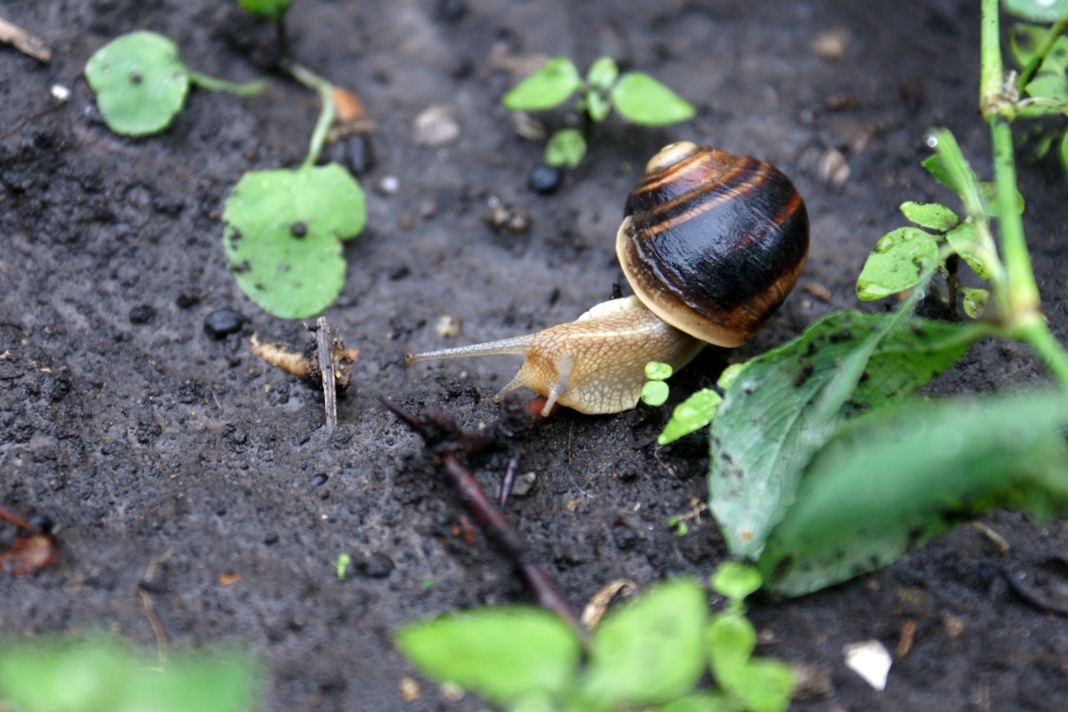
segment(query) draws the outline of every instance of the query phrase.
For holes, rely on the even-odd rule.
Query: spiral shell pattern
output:
[[[809,224],[804,201],[790,180],[774,166],[756,158],[735,155],[710,147],[684,142],[668,145],[648,162],[645,174],[626,201],[623,222],[617,234],[617,254],[626,276],[639,299],[664,321],[706,342],[734,348],[748,342],[787,297],[805,264],[809,241]]]

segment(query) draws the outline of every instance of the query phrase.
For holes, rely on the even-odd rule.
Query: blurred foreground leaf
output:
[[[0,708],[7,709],[10,703],[20,712],[228,712],[248,712],[254,708],[258,678],[257,666],[246,656],[238,653],[173,656],[162,670],[145,666],[145,656],[134,652],[117,641],[106,638],[11,641],[0,645]]]

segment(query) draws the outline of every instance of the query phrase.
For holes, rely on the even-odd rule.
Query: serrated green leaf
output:
[[[756,558],[761,551],[768,534],[789,508],[802,472],[815,451],[829,439],[840,422],[856,412],[906,398],[965,353],[970,343],[987,331],[981,324],[948,324],[907,316],[903,309],[911,309],[911,299],[890,314],[835,313],[821,319],[788,344],[752,359],[727,391],[711,428],[710,507],[734,557]]]
[[[350,174],[336,163],[323,166],[307,166],[294,170],[253,171],[245,174],[227,199],[224,212],[224,243],[230,267],[242,290],[252,301],[269,313],[280,318],[301,319],[317,314],[331,304],[340,292],[345,280],[346,263],[342,253],[341,242],[352,238],[363,229],[366,219],[363,191]]]
[[[239,5],[245,10],[250,13],[267,19],[276,22],[289,10],[292,0],[238,0]]]
[[[540,609],[515,607],[511,608],[484,608],[406,625],[396,635],[397,648],[422,672],[439,681],[448,681],[470,690],[497,704],[506,704],[536,695],[557,695],[573,684],[581,655],[581,646],[572,630],[554,614]]]
[[[609,56],[602,56],[593,62],[587,73],[587,84],[592,87],[605,91],[609,89],[619,76],[618,66],[615,60]]]
[[[949,207],[936,203],[922,203],[907,201],[901,204],[900,209],[907,219],[921,227],[943,233],[952,228],[960,222],[959,218]]]
[[[630,706],[668,702],[689,692],[702,675],[705,667],[704,642],[704,625],[707,615],[707,601],[703,589],[693,580],[681,579],[659,584],[645,593],[636,601],[610,614],[593,633],[589,663],[581,689],[584,698],[598,701],[599,709],[611,709],[624,704]]]
[[[1032,22],[1038,22],[1051,23],[1068,14],[1068,0],[1003,0],[1003,5],[1006,12],[1013,15]]]
[[[696,112],[695,108],[662,83],[647,74],[638,72],[630,72],[622,75],[610,92],[610,98],[617,111],[625,118],[633,123],[657,126],[681,122],[691,119]]]
[[[190,83],[188,70],[181,62],[177,45],[168,38],[154,32],[138,31],[118,37],[96,51],[86,64],[85,77],[96,95],[97,105],[106,124],[115,133],[134,136],[148,135],[164,130],[183,106]]]
[[[716,391],[709,389],[701,389],[675,407],[671,418],[658,438],[658,444],[666,445],[688,434],[705,427],[712,422],[722,398]]]
[[[563,166],[574,168],[580,164],[587,151],[587,142],[581,131],[573,128],[565,128],[554,132],[550,137],[545,147],[544,158],[547,165],[554,166]]]
[[[772,533],[758,565],[765,576],[765,585],[780,593],[800,596],[894,561],[908,551],[951,528],[963,518],[1002,505],[1022,506],[1041,514],[1068,509],[1068,461],[1062,431],[1068,420],[1068,400],[1061,394],[1029,392],[1004,396],[907,403],[859,416],[846,425],[813,460],[797,490],[793,506]]]
[[[972,318],[976,319],[981,317],[988,301],[990,294],[988,290],[979,288],[960,287],[963,297],[963,307],[967,315]]]
[[[582,79],[572,61],[562,57],[549,60],[540,68],[506,93],[502,100],[503,105],[510,109],[524,111],[534,111],[552,108],[564,102],[582,86]]]
[[[880,299],[908,289],[917,284],[929,270],[938,263],[938,245],[935,236],[918,228],[906,227],[889,232],[881,238],[867,260],[857,281],[856,293],[860,299],[868,301]]]

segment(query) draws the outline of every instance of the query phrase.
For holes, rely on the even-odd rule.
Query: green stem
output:
[[[1010,336],[1029,345],[1035,352],[1046,368],[1057,380],[1062,391],[1068,391],[1068,354],[1051,332],[1045,319],[1039,313],[1034,313],[1032,318],[1016,326]]]
[[[266,79],[245,83],[232,82],[187,69],[190,80],[195,84],[207,90],[228,92],[243,97],[248,97],[260,94],[267,88],[268,84]]]
[[[316,90],[320,97],[322,107],[310,140],[308,154],[301,167],[314,165],[318,160],[329,130],[335,119],[335,105],[333,97],[333,85],[327,80],[297,63],[287,63],[283,66],[297,81],[309,88]]]
[[[1025,238],[1021,214],[1017,207],[1018,195],[1011,127],[1007,119],[997,115],[990,121],[994,158],[994,171],[1002,258],[1006,269],[1006,283],[1009,314],[1001,315],[1011,324],[1025,319],[1038,310],[1040,299]]]
[[[1029,63],[1021,72],[1016,85],[1018,92],[1022,93],[1049,54],[1059,38],[1068,28],[1068,14],[1057,20],[1048,30],[1039,43],[1034,55]]]
[[[1004,110],[1003,83],[1003,66],[1000,48],[999,23],[999,0],[982,0],[981,9],[981,49],[980,108],[983,118],[989,121],[994,115]]]

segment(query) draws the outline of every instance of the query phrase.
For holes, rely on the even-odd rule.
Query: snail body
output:
[[[547,397],[543,416],[557,403],[585,413],[614,413],[633,408],[639,400],[647,361],[667,362],[676,370],[686,365],[707,343],[732,348],[746,344],[783,302],[800,274],[808,251],[808,221],[805,206],[795,187],[777,168],[760,160],[682,141],[665,147],[648,162],[644,175],[627,199],[616,241],[617,256],[635,296],[600,303],[575,320],[533,334],[482,344],[407,355],[407,361],[499,354],[519,354],[527,357],[516,376],[496,395],[496,401],[515,388],[526,387]]]

